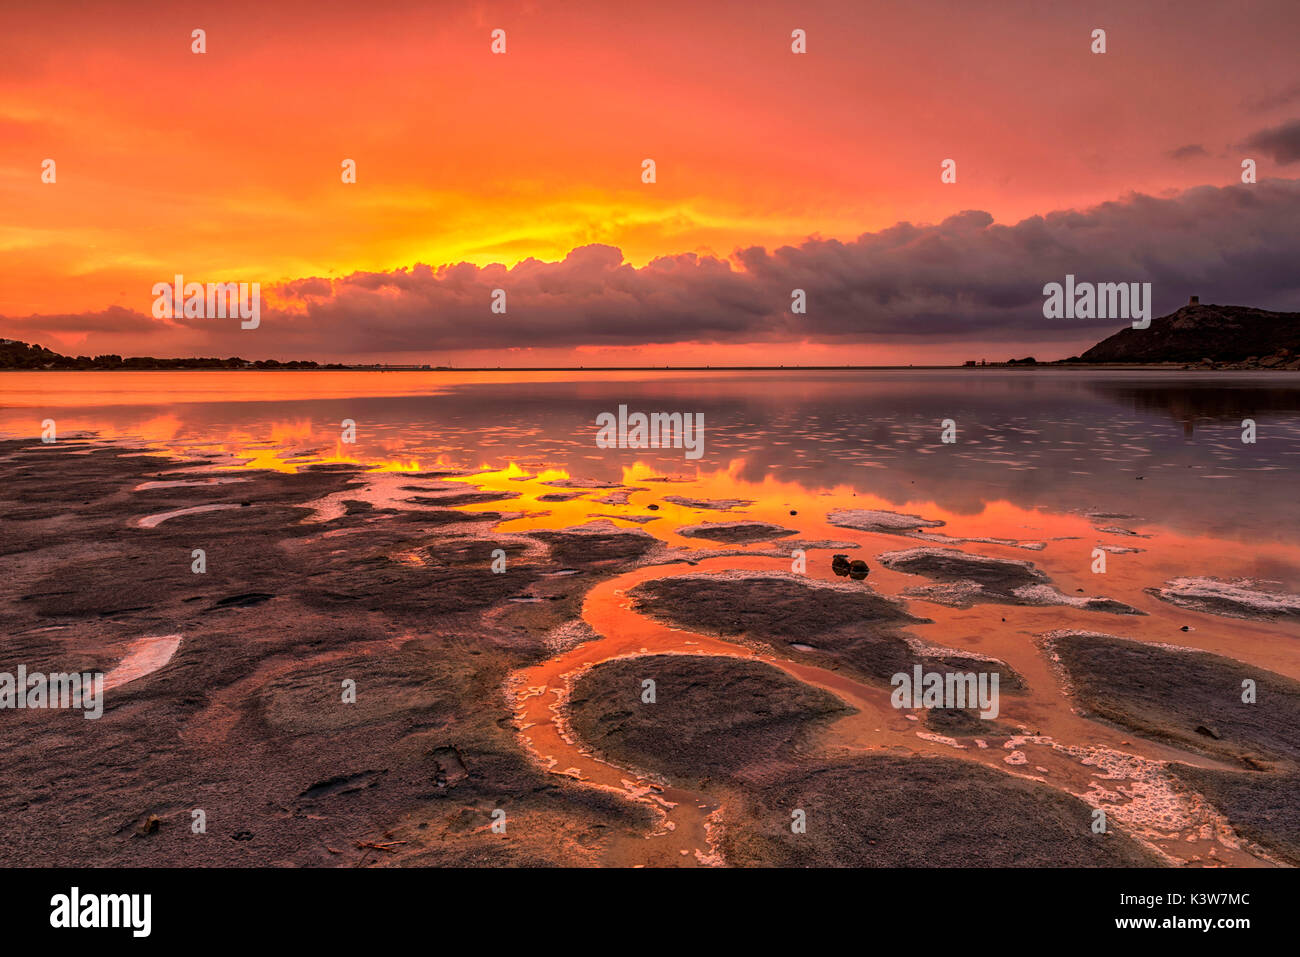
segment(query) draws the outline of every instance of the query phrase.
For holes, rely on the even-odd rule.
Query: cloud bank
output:
[[[1200,187],[1166,197],[1135,194],[1085,210],[1060,211],[1001,226],[983,211],[964,211],[933,225],[901,224],[848,241],[811,238],[796,246],[740,248],[728,259],[681,253],[634,268],[612,246],[590,245],[574,249],[559,263],[527,259],[513,266],[419,265],[387,272],[360,272],[339,278],[308,277],[265,288],[261,328],[242,332],[236,319],[165,320],[118,307],[95,313],[0,318],[0,335],[53,345],[50,336],[76,338],[77,352],[341,359],[359,355],[409,354],[423,362],[457,351],[698,342],[727,344],[798,341],[926,346],[941,341],[1015,342],[1077,339],[1081,330],[1112,331],[1117,322],[1043,319],[1043,285],[1071,273],[1084,282],[1152,282],[1156,315],[1170,312],[1196,293],[1203,301],[1300,310],[1300,181],[1275,179],[1252,185]],[[792,292],[806,291],[807,315],[791,315]],[[505,290],[506,314],[490,311],[496,289]],[[247,281],[251,277],[185,277],[197,281]]]

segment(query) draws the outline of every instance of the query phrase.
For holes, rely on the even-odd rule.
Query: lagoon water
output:
[[[1300,464],[1300,379],[1292,374],[1030,370],[611,372],[502,372],[176,372],[6,373],[0,380],[0,435],[36,437],[49,417],[64,437],[79,432],[177,450],[234,453],[277,468],[315,461],[354,461],[392,468],[543,466],[562,469],[577,477],[619,482],[634,463],[679,476],[726,474],[745,484],[773,479],[815,490],[849,489],[896,503],[932,502],[946,511],[974,515],[997,500],[1051,512],[1131,513],[1183,532],[1286,542],[1300,523],[1295,481]],[[705,426],[704,455],[689,461],[680,450],[609,450],[596,447],[596,417],[622,404],[632,410],[703,413]],[[341,442],[344,419],[356,422],[356,443]],[[946,418],[957,426],[954,444],[940,441]],[[1246,418],[1257,424],[1254,444],[1241,441]]]

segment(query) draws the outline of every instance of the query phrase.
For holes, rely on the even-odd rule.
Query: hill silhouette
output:
[[[1251,307],[1224,305],[1205,305],[1193,302],[1168,315],[1153,319],[1148,329],[1125,328],[1088,349],[1076,360],[1085,363],[1155,363],[1176,362],[1196,364],[1215,363],[1241,363],[1248,367],[1300,369],[1300,313],[1268,311]]]

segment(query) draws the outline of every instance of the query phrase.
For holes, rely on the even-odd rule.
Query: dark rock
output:
[[[1283,350],[1300,347],[1300,313],[1273,312],[1248,307],[1197,304],[1185,306],[1169,315],[1153,319],[1149,328],[1140,330],[1127,327],[1087,350],[1081,357],[1084,362],[1199,362],[1203,366],[1212,366],[1216,363],[1241,361],[1253,356],[1273,356]]]

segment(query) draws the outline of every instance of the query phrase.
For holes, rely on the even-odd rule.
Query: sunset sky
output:
[[[1096,281],[1152,281],[1159,315],[1198,293],[1204,301],[1300,310],[1300,78],[1295,54],[1300,8],[1294,1],[1236,3],[847,2],[734,3],[55,3],[0,8],[0,334],[73,354],[199,355],[496,365],[681,363],[915,363],[1072,355],[1124,324],[1043,320],[1041,286],[1071,272]],[[150,288],[179,274],[194,282],[261,282],[262,326],[242,331],[235,321],[154,319]],[[791,288],[807,289],[808,316],[789,316]],[[489,312],[491,289],[507,289],[507,315]],[[1259,183],[1241,184],[1241,158],[1257,160]],[[492,29],[506,30],[507,54],[490,53]],[[1107,53],[1089,51],[1094,28],[1107,30]],[[340,182],[343,159],[357,161],[357,184]],[[940,163],[956,160],[957,183],[940,183]],[[791,53],[793,29],[807,31],[807,54]],[[642,159],[656,160],[657,183],[641,183]],[[193,29],[206,30],[207,53],[191,53]],[[56,160],[57,182],[41,182],[44,159]]]

